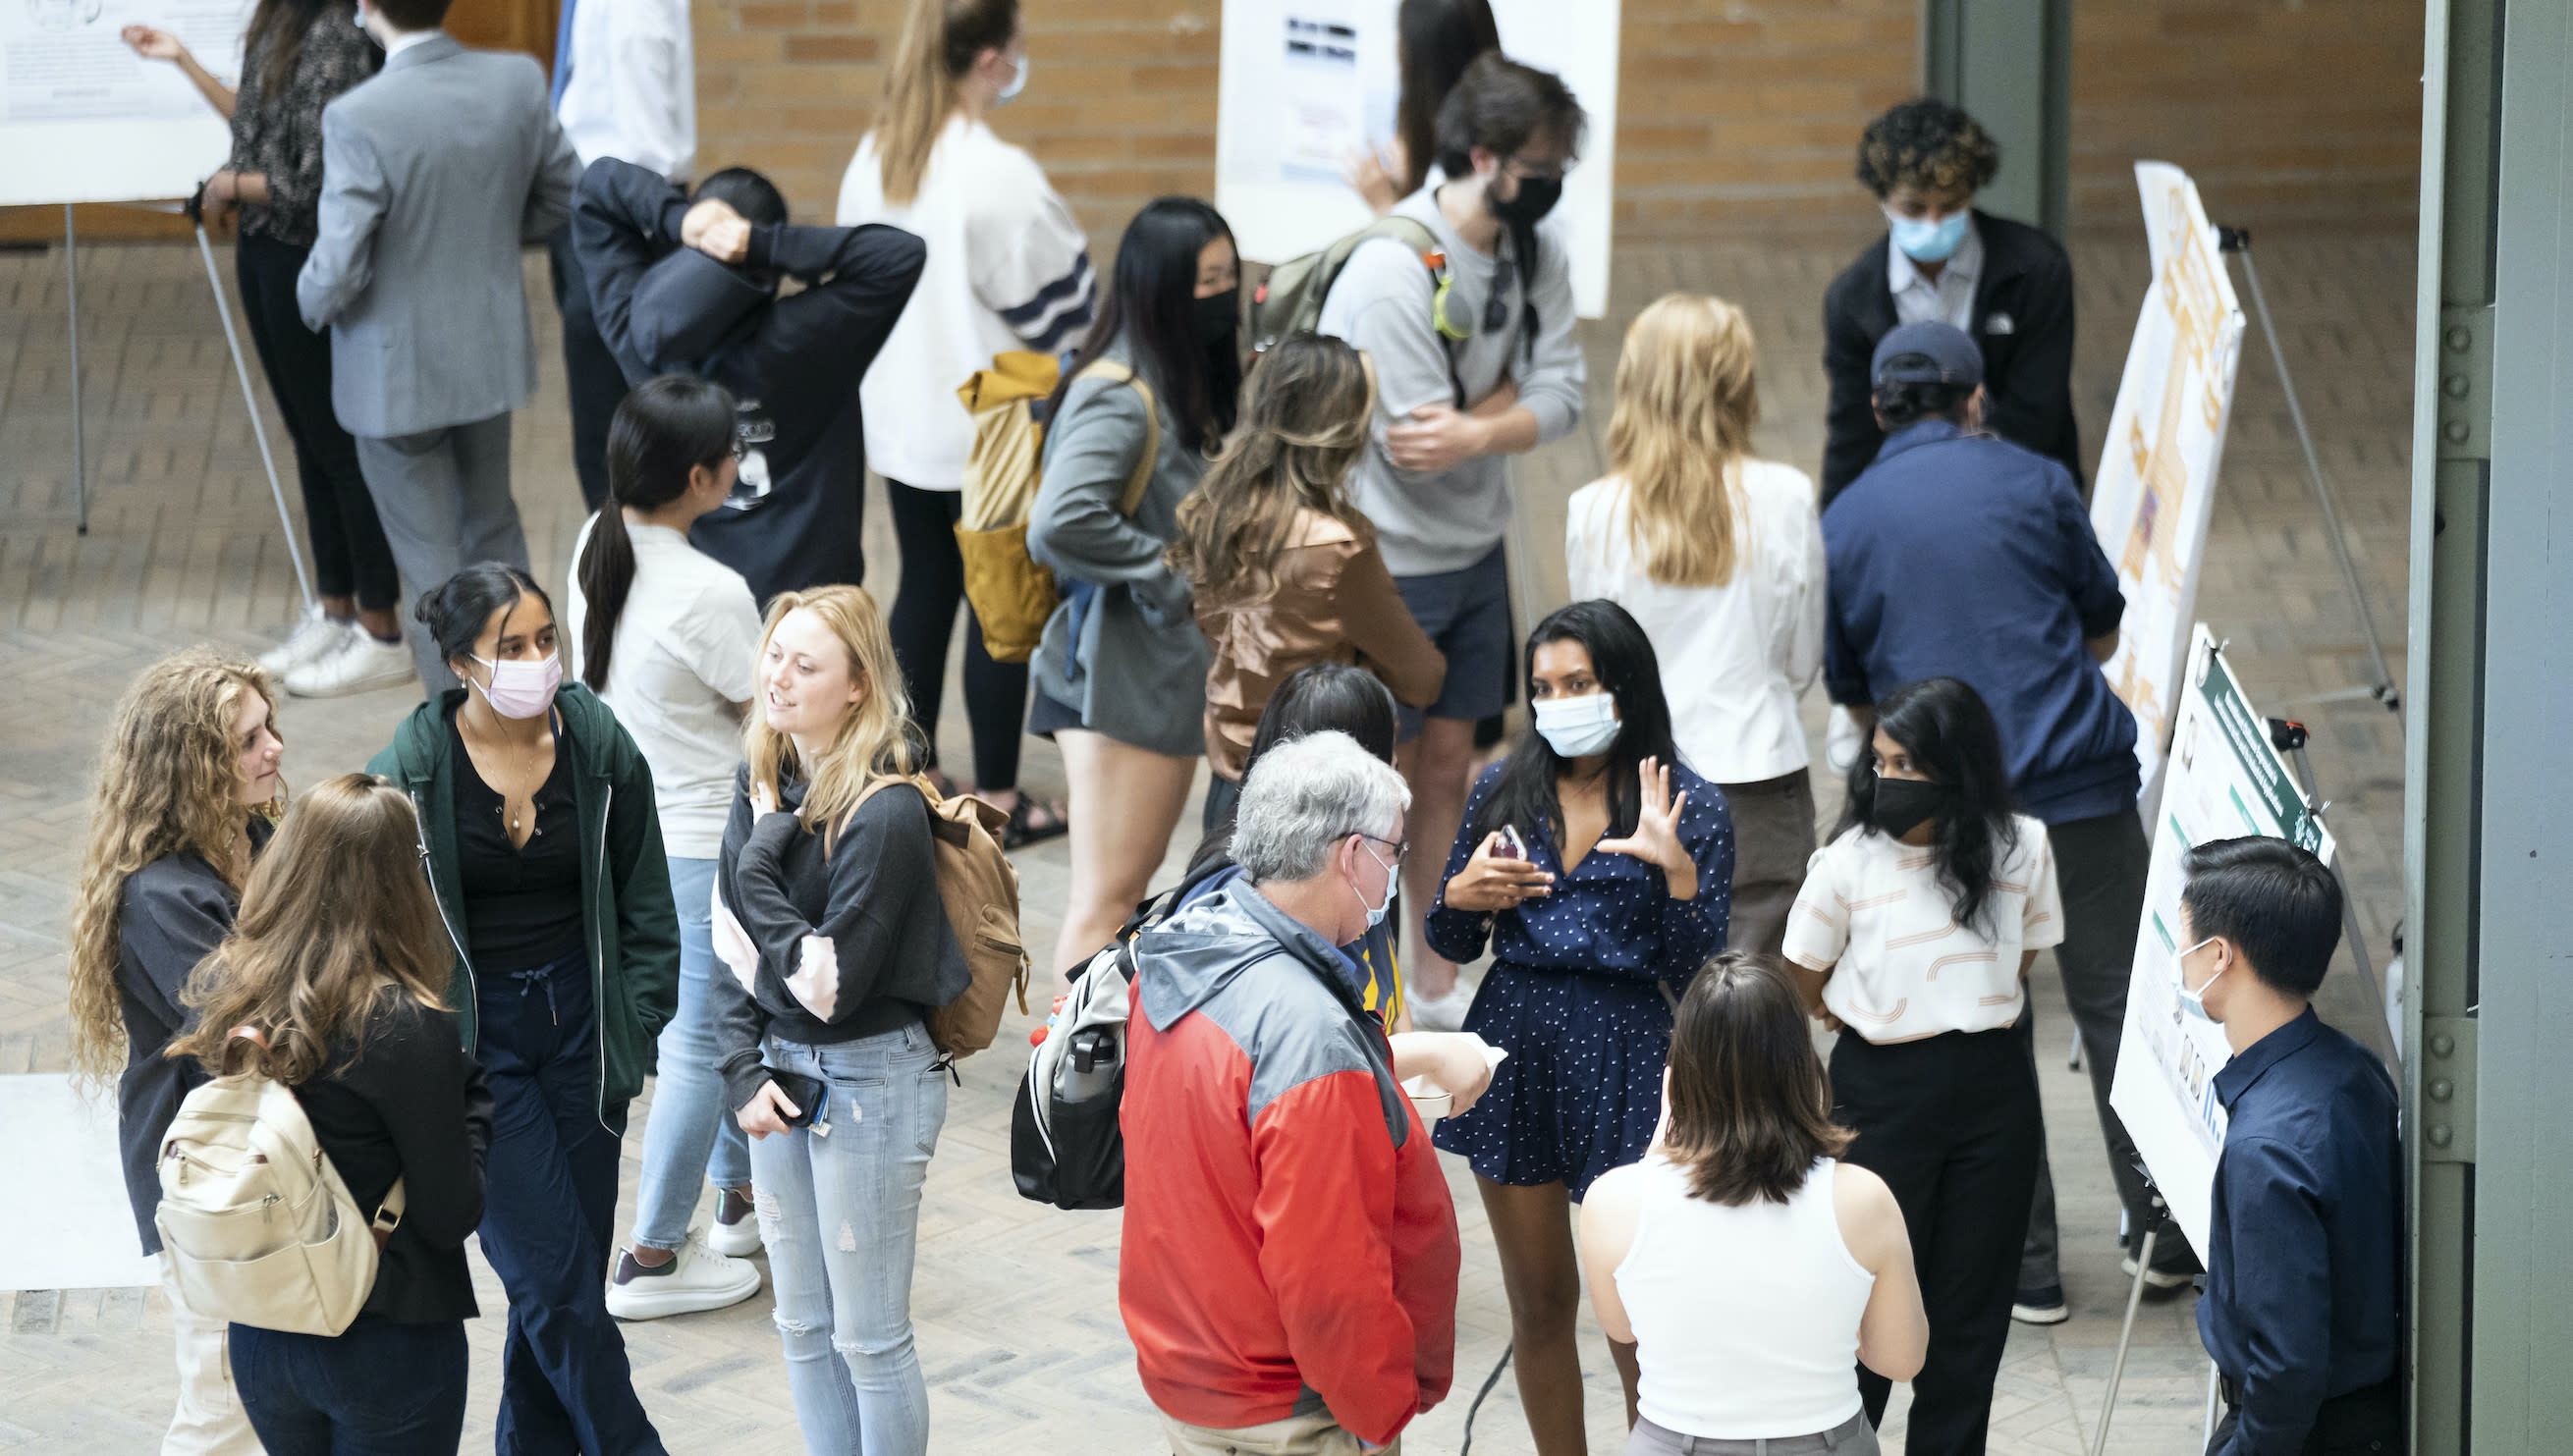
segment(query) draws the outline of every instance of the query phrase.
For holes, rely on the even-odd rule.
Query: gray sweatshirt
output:
[[[1575,311],[1563,231],[1553,219],[1541,225],[1534,281],[1512,258],[1508,325],[1487,338],[1479,328],[1499,260],[1515,251],[1505,231],[1492,256],[1465,245],[1439,212],[1432,185],[1397,204],[1395,213],[1423,221],[1441,240],[1452,282],[1447,317],[1474,324],[1476,336],[1453,346],[1455,372],[1451,378],[1448,350],[1431,321],[1434,281],[1418,255],[1398,239],[1374,239],[1356,249],[1328,293],[1318,331],[1343,338],[1372,357],[1380,385],[1373,443],[1349,478],[1348,495],[1376,526],[1378,548],[1397,578],[1451,572],[1474,565],[1500,543],[1508,520],[1507,458],[1478,456],[1441,473],[1396,469],[1385,452],[1385,429],[1424,404],[1454,404],[1453,379],[1462,379],[1468,405],[1487,397],[1506,376],[1517,380],[1518,403],[1536,415],[1541,443],[1559,437],[1579,421],[1586,369],[1574,333]],[[1532,357],[1528,354],[1522,311],[1532,296],[1538,318]]]

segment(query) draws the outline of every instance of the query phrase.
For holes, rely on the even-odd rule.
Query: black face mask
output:
[[[1519,177],[1516,181],[1517,190],[1514,197],[1505,201],[1496,198],[1487,190],[1485,196],[1487,209],[1498,221],[1515,228],[1530,228],[1549,213],[1559,200],[1563,189],[1563,179],[1559,177],[1542,179]]]
[[[1230,342],[1238,329],[1239,315],[1239,287],[1195,300],[1197,330],[1201,343],[1209,349]]]
[[[1937,817],[1948,809],[1955,795],[1949,787],[1926,781],[1879,776],[1876,780],[1869,819],[1871,826],[1898,840],[1927,820]]]

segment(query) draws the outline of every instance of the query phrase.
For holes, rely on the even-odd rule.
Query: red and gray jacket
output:
[[[1428,1136],[1393,1076],[1386,1040],[1360,1011],[1350,963],[1325,941],[1239,880],[1141,938],[1121,1120],[1127,1161],[1119,1299],[1147,1392],[1161,1411],[1186,1423],[1232,1430],[1323,1409],[1368,1444],[1387,1444],[1450,1388],[1459,1246],[1452,1204]]]

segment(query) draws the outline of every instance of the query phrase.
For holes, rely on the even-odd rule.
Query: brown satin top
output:
[[[1281,554],[1275,567],[1276,590],[1255,602],[1225,588],[1251,589],[1255,583],[1200,583],[1194,596],[1197,621],[1214,649],[1206,692],[1205,741],[1211,768],[1225,779],[1239,781],[1263,711],[1279,685],[1306,665],[1326,661],[1362,666],[1382,680],[1400,703],[1419,709],[1435,702],[1443,682],[1446,661],[1411,617],[1374,545],[1359,543],[1342,521],[1308,510],[1295,544]]]

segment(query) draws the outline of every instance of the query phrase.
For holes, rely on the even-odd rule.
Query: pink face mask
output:
[[[511,719],[528,719],[545,713],[552,704],[563,675],[558,651],[539,661],[508,660],[496,662],[474,656],[470,659],[491,669],[490,684],[473,683],[496,713]]]

